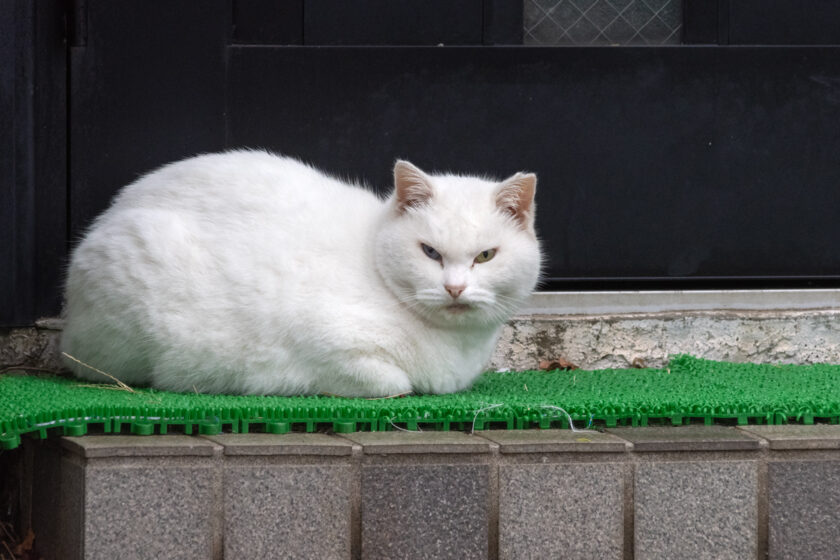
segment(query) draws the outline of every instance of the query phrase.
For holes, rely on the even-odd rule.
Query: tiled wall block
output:
[[[364,466],[362,474],[362,554],[365,559],[418,558],[485,559],[488,555],[489,465],[460,465],[430,465]]]
[[[499,475],[499,557],[505,559],[534,558],[574,558],[621,559],[623,555],[624,480],[622,464],[579,463],[573,464],[501,465]]]
[[[490,484],[492,444],[485,439],[461,433],[351,433],[346,437],[361,445],[364,453],[361,475],[361,554],[364,559],[429,559],[433,558],[488,559],[491,494]]]
[[[78,438],[63,438],[67,453],[62,461],[62,484],[60,501],[63,507],[62,550],[55,558],[69,559],[162,558],[205,559],[214,557],[214,534],[212,530],[216,498],[214,494],[214,458],[221,449],[209,441],[183,436],[150,436],[142,438],[127,436],[91,436]]]
[[[212,556],[212,543],[206,528],[211,525],[212,508],[206,506],[212,502],[212,476],[207,467],[183,466],[163,467],[150,464],[131,468],[88,468],[85,474],[85,558],[153,558],[173,557],[202,559]]]
[[[534,558],[576,558],[621,559],[624,551],[625,481],[627,451],[632,447],[625,441],[611,435],[594,431],[574,432],[568,430],[484,431],[481,435],[500,446],[498,507],[499,525],[499,557],[503,559]]]
[[[610,433],[632,442],[636,454],[634,490],[634,547],[636,560],[663,559],[692,559],[737,560],[757,557],[758,551],[758,470],[762,441],[758,438],[731,427],[690,425],[679,427],[670,426],[609,429]],[[751,460],[726,460],[726,453],[740,453],[739,457]]]
[[[769,559],[831,560],[840,557],[840,461],[791,461],[787,462],[771,462],[768,467],[769,517]]]
[[[321,559],[326,558],[347,558],[350,553],[350,525],[349,466],[276,466],[272,467],[234,467],[226,470],[224,480],[225,558],[269,558],[286,557]]]
[[[794,425],[772,426],[746,426],[741,429],[764,439],[770,450],[767,467],[768,539],[768,555],[769,559],[790,560],[805,559],[809,560],[834,559],[840,557],[840,525],[837,520],[840,506],[840,425],[821,425],[808,426]]]
[[[471,435],[462,433],[226,434],[215,436],[91,436],[27,442],[29,513],[44,560],[175,558],[195,559],[284,558],[372,559],[389,558],[483,558],[704,559],[835,559],[840,542],[840,426],[764,426],[739,428],[689,426],[609,429],[608,433],[561,430],[487,431]]]
[[[223,495],[224,558],[296,558],[304,559],[349,558],[351,554],[351,480],[353,475],[350,460],[354,446],[345,440],[320,434],[226,434],[207,438],[224,447],[224,464],[222,481]]]
[[[693,462],[659,462],[641,463],[636,466],[635,489],[635,560],[713,559],[718,560],[757,558],[757,461],[721,461]]]

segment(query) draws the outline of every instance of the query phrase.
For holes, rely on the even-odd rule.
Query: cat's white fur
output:
[[[518,173],[502,183],[458,175],[428,175],[405,161],[395,164],[395,192],[384,201],[366,189],[343,183],[293,159],[258,151],[236,151],[196,157],[165,166],[124,188],[107,211],[96,220],[72,256],[66,287],[66,325],[61,341],[62,351],[129,384],[145,384],[174,391],[287,395],[327,393],[350,396],[384,396],[406,392],[443,393],[466,389],[487,364],[501,327],[537,283],[540,264],[539,245],[533,229],[535,175]],[[81,378],[107,382],[103,375],[67,359],[66,364]],[[475,257],[489,248],[498,250],[491,261],[476,263]],[[421,242],[439,251],[440,261],[426,256]],[[456,300],[445,288],[464,289]]]

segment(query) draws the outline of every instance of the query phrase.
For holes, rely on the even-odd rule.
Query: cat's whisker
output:
[[[428,302],[422,299],[415,296],[412,297],[400,299],[397,305],[409,309],[416,309],[423,308]]]
[[[506,302],[518,308],[523,302],[523,298],[517,298],[505,295],[506,294],[495,294],[494,297],[500,301]]]
[[[502,323],[507,321],[511,315],[513,311],[511,307],[503,305],[496,305],[486,307],[487,315],[487,323]]]

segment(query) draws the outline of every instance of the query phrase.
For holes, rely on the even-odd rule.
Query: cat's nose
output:
[[[447,292],[451,295],[453,299],[458,298],[459,295],[465,290],[466,286],[462,284],[458,285],[450,285],[448,284],[444,286]]]

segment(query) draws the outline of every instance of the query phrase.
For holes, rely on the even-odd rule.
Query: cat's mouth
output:
[[[446,305],[445,308],[448,311],[454,314],[458,314],[463,313],[472,309],[471,305],[463,303],[451,303],[453,304]]]

